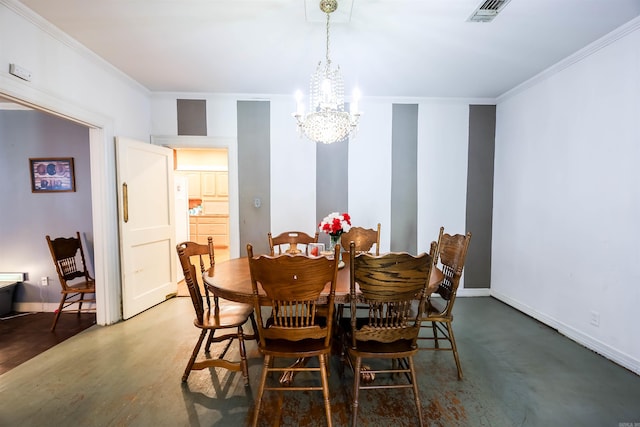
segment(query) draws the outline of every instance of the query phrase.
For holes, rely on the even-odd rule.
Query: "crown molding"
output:
[[[147,96],[151,93],[148,89],[113,65],[61,30],[17,0],[0,0],[0,4],[4,5],[11,10],[57,41],[61,43],[82,57],[104,69],[108,73],[112,75],[134,90],[141,91]]]
[[[496,98],[497,103],[503,102],[533,87],[579,62],[632,33],[640,29],[640,17],[637,17],[583,48],[548,68],[538,74],[501,95]]]

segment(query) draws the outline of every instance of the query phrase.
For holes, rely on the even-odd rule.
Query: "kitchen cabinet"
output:
[[[207,244],[207,240],[208,236],[212,236],[214,240],[214,247],[229,247],[229,219],[228,215],[192,215],[190,218],[190,224],[191,240],[201,244]]]
[[[228,197],[228,172],[226,171],[209,172],[187,171],[180,171],[176,173],[187,177],[188,183],[188,190],[189,198],[200,199],[208,198],[218,200],[226,200]]]
[[[202,198],[214,198],[219,199],[228,197],[228,172],[224,171],[225,172],[205,172],[201,173],[201,192]]]
[[[222,197],[227,198],[229,194],[228,193],[228,172],[216,172],[216,197]]]
[[[189,198],[203,207],[200,215],[190,215],[190,240],[203,244],[207,244],[207,236],[213,236],[215,247],[229,247],[229,215],[228,178],[228,171],[180,171],[176,172],[187,177],[189,188]]]
[[[188,183],[188,194],[190,198],[201,199],[201,176],[200,172],[184,172],[183,175],[187,177]]]

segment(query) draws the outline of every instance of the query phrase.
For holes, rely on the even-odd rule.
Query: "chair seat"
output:
[[[451,320],[453,316],[446,316],[446,310],[447,306],[445,302],[441,298],[436,298],[426,302],[426,310],[422,313],[421,318],[422,321],[442,321]],[[416,303],[412,308],[411,314],[415,316],[415,313],[418,308]]]
[[[438,314],[442,313],[446,310],[447,304],[447,302],[441,298],[430,298],[427,303],[427,313],[430,314]]]
[[[380,353],[406,353],[399,357],[405,357],[416,352],[417,350],[417,346],[413,345],[411,340],[400,340],[389,343],[385,343],[377,341],[362,341],[358,340],[357,343],[358,353],[364,357],[382,357]],[[340,319],[340,328],[347,338],[347,342],[351,340],[351,335],[352,333],[350,319],[346,318]],[[367,324],[368,318],[357,318],[356,321],[357,328],[360,329]],[[353,350],[349,348],[349,352],[355,354]]]
[[[206,329],[213,329],[236,328],[244,324],[253,312],[253,306],[248,304],[229,302],[221,302],[219,306],[219,311],[204,309],[203,324],[199,326],[197,318],[194,320],[194,324],[198,327]]]
[[[371,357],[384,358],[387,353],[390,358],[405,357],[417,353],[418,347],[413,344],[411,340],[399,340],[389,343],[383,343],[376,341],[357,341],[357,351],[352,349],[347,350],[352,354],[358,354],[364,357]]]
[[[447,306],[446,301],[439,298],[434,298],[427,302],[427,306],[425,312],[421,318],[424,321],[437,321],[441,322],[452,321],[453,317],[451,314],[447,315]]]
[[[68,293],[95,293],[95,281],[83,281],[72,284],[67,283],[67,289],[65,289],[61,292]]]
[[[264,354],[268,354],[277,357],[311,357],[330,352],[331,347],[325,345],[325,339],[306,339],[293,342],[289,340],[271,339],[266,339],[266,347],[260,346],[260,351]]]

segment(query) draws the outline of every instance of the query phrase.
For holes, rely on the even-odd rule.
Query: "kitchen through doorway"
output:
[[[229,154],[227,148],[175,148],[176,208],[176,230],[179,235],[181,228],[188,236],[188,240],[206,245],[208,236],[212,236],[214,240],[215,258],[217,262],[230,259],[229,194]],[[181,186],[186,186],[186,188],[177,188]]]

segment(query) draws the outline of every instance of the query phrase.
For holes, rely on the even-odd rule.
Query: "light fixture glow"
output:
[[[358,110],[359,91],[355,90],[349,112],[344,111],[344,85],[339,66],[332,68],[329,54],[330,14],[337,9],[337,0],[320,0],[320,9],[327,14],[326,33],[326,60],[324,65],[321,60],[310,80],[310,89],[309,112],[305,114],[301,92],[296,92],[296,113],[292,114],[296,118],[299,132],[312,141],[328,144],[341,141],[350,136],[355,136],[361,114]]]

